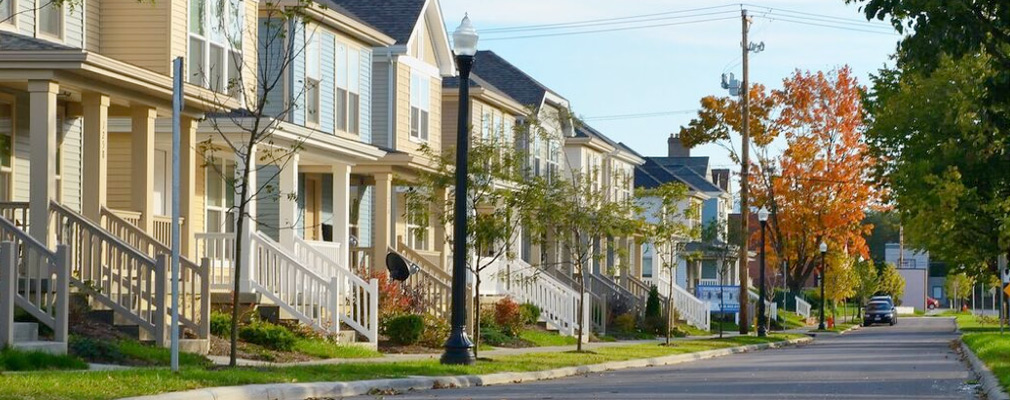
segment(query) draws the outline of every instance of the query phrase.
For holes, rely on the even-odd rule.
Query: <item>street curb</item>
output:
[[[1010,400],[1010,396],[1004,391],[997,378],[978,356],[958,337],[956,340],[960,346],[962,353],[968,361],[971,368],[978,377],[987,400]]]
[[[811,342],[813,338],[805,337],[780,342],[751,345],[660,357],[620,361],[531,372],[507,372],[487,374],[438,377],[420,377],[396,379],[384,379],[344,382],[284,383],[209,388],[147,396],[125,398],[120,400],[299,400],[310,398],[343,397],[365,395],[370,393],[401,392],[413,390],[500,385],[554,379],[613,370],[670,365],[747,352],[783,347]]]
[[[854,325],[838,333],[841,335],[857,330],[861,328],[861,325]]]

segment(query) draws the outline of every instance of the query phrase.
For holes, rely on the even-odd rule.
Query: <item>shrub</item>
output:
[[[290,351],[294,346],[297,339],[295,335],[287,329],[281,326],[257,320],[253,320],[248,325],[242,326],[239,330],[239,338],[246,342],[259,345],[270,349],[282,351]]]
[[[418,343],[424,330],[424,319],[421,315],[407,314],[390,317],[386,325],[386,333],[392,342],[402,345],[412,345]]]
[[[420,296],[416,293],[411,292],[404,287],[400,282],[389,279],[387,271],[378,271],[373,273],[370,277],[378,280],[379,302],[379,316],[380,320],[386,320],[402,314],[417,312],[421,311],[421,305]]]
[[[630,333],[636,331],[636,320],[635,316],[631,313],[625,313],[620,315],[615,318],[613,324],[615,329],[619,332],[626,333]]]
[[[492,346],[502,346],[510,343],[513,339],[506,335],[499,329],[496,327],[482,327],[481,334],[482,342]]]
[[[680,326],[674,326],[670,331],[671,336],[680,338],[689,336],[690,333],[684,328]]]
[[[210,320],[210,331],[212,335],[224,338],[230,338],[231,330],[231,323],[232,319],[229,313],[216,311],[211,313]]]
[[[495,309],[494,304],[490,306],[483,306],[480,311],[479,318],[479,325],[481,328],[486,327],[493,327],[498,328],[495,319]]]
[[[651,333],[658,334],[664,333],[667,324],[666,319],[661,310],[661,301],[658,289],[655,285],[651,286],[647,301],[644,320],[644,326],[646,330]]]
[[[525,303],[520,306],[520,312],[523,318],[524,324],[529,325],[533,325],[537,323],[540,316],[541,312],[540,308],[532,304],[528,303]]]
[[[68,352],[81,358],[92,362],[105,363],[122,363],[126,358],[122,353],[117,345],[111,341],[105,341],[74,335],[70,335],[68,342]]]
[[[507,297],[495,303],[495,323],[501,330],[504,334],[515,337],[524,326],[524,319],[520,311],[518,303]]]
[[[429,313],[423,314],[423,322],[424,328],[418,343],[425,347],[434,348],[442,348],[450,332],[450,326],[448,321],[438,318]]]

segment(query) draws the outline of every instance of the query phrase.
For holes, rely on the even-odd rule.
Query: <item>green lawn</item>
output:
[[[806,326],[805,319],[794,312],[779,310],[778,314],[782,321],[781,324],[784,330],[799,328]]]
[[[295,343],[293,351],[315,357],[327,359],[334,358],[372,358],[383,356],[379,352],[359,346],[347,345],[339,345],[324,339],[309,339],[299,338]]]
[[[66,355],[52,355],[40,352],[31,352],[23,351],[11,348],[0,349],[0,372],[5,371],[57,370],[82,370],[88,368],[88,364],[77,357]]]
[[[163,368],[147,368],[119,371],[89,372],[42,372],[8,375],[0,377],[0,399],[64,399],[101,400],[185,390],[207,387],[287,382],[346,381],[354,380],[416,376],[439,376],[490,373],[508,371],[536,371],[578,365],[680,354],[752,344],[773,342],[800,337],[802,335],[772,335],[766,338],[740,337],[677,342],[677,346],[637,345],[598,349],[591,353],[559,352],[493,357],[492,361],[480,361],[472,366],[445,366],[434,360],[393,363],[353,363],[334,365],[224,369],[187,366],[177,375]]]
[[[1005,334],[1001,336],[998,320],[994,317],[978,317],[970,313],[963,313],[951,311],[945,311],[941,316],[955,316],[959,329],[963,332],[962,341],[994,372],[1004,389],[1010,389],[1010,330]]]
[[[577,338],[570,336],[563,336],[553,332],[547,332],[542,330],[532,329],[524,329],[519,334],[519,338],[533,344],[536,347],[559,346],[573,345],[577,344]]]

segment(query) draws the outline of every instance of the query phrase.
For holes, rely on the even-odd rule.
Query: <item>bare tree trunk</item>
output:
[[[474,301],[473,302],[474,313],[473,334],[473,339],[474,348],[473,346],[474,358],[477,358],[481,335],[480,334],[480,311],[481,307],[480,300],[480,285],[481,281],[479,273],[475,273]]]
[[[674,316],[673,305],[673,289],[674,281],[673,272],[671,269],[671,275],[669,284],[669,288],[667,302],[667,323],[665,327],[666,339],[666,345],[669,346],[671,342],[671,333],[676,322]]]
[[[580,273],[580,288],[579,292],[580,300],[579,314],[578,317],[579,322],[577,344],[577,351],[580,352],[583,350],[582,345],[582,340],[584,336],[586,322],[584,317],[585,313],[586,302],[584,301],[585,297],[585,285],[586,275],[582,265],[582,260],[579,258],[578,265]],[[605,314],[602,318],[606,318]]]
[[[237,366],[237,350],[239,315],[240,297],[241,286],[242,256],[244,249],[243,242],[243,238],[239,237],[245,224],[245,216],[248,205],[249,188],[248,176],[249,178],[251,160],[244,163],[242,173],[242,184],[240,190],[240,202],[238,206],[238,213],[236,223],[236,234],[234,258],[232,314],[230,345],[229,366],[233,367]]]

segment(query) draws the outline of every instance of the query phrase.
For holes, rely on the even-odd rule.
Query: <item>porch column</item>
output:
[[[247,202],[246,212],[249,217],[244,220],[242,228],[237,234],[236,240],[242,241],[244,251],[240,254],[241,274],[240,292],[251,292],[250,273],[255,270],[251,263],[256,262],[251,244],[252,235],[257,231],[256,227],[257,203],[256,195],[252,195]],[[236,153],[236,201],[236,206],[242,201],[240,187],[247,184],[250,194],[254,194],[259,189],[255,162],[257,155],[257,150],[255,144],[251,149],[250,154],[243,156]],[[245,168],[245,160],[252,161],[254,165],[250,169],[247,183],[238,181]],[[244,218],[240,214],[238,218]]]
[[[641,280],[643,276],[643,245],[640,240],[632,239],[631,242],[631,252],[630,257],[632,261],[632,270],[631,275]]]
[[[332,169],[333,178],[332,187],[333,192],[332,195],[333,230],[332,237],[333,241],[340,244],[339,262],[345,266],[350,266],[349,251],[350,245],[349,241],[350,235],[350,177],[351,169],[349,164],[333,164]]]
[[[196,165],[196,133],[199,123],[192,118],[185,117],[181,119],[180,136],[180,168],[179,185],[180,215],[185,221],[180,227],[181,254],[188,257],[194,257],[196,253],[195,236],[197,230],[202,228],[195,219],[197,213],[195,197],[196,193],[195,183]]]
[[[101,222],[101,207],[107,204],[108,122],[108,109],[110,102],[109,95],[90,92],[85,92],[82,97],[84,122],[83,143],[83,182],[85,193],[82,199],[84,216],[96,222]]]
[[[373,271],[380,271],[385,270],[385,258],[389,248],[395,247],[391,240],[391,224],[394,219],[392,213],[391,205],[392,197],[392,173],[387,172],[375,174],[375,208],[374,206],[375,217],[373,251],[373,263],[372,267]]]
[[[45,245],[50,243],[48,230],[49,204],[56,196],[55,175],[57,142],[56,141],[56,117],[57,103],[56,96],[59,90],[59,83],[45,80],[29,80],[28,87],[30,94],[30,126],[29,133],[31,149],[30,154],[30,219],[30,235]]]
[[[296,153],[292,153],[288,161],[279,172],[279,227],[279,242],[285,249],[294,250],[294,239],[296,235],[296,228],[299,216],[298,209],[298,201],[295,196],[299,193],[298,189],[298,171],[299,155]]]
[[[154,186],[153,182],[154,168],[154,145],[155,123],[157,113],[155,109],[148,106],[139,105],[132,107],[131,123],[132,129],[131,138],[132,142],[131,155],[132,180],[131,185],[131,193],[133,210],[142,213],[139,228],[151,234],[153,225],[153,213],[154,205],[153,198]]]

